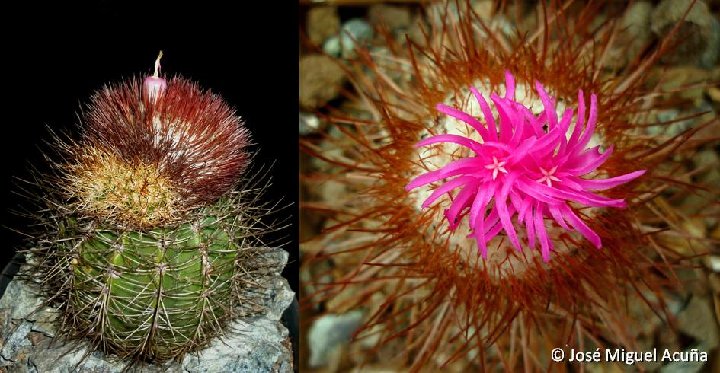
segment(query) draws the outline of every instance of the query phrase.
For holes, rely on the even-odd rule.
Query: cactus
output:
[[[261,202],[262,192],[267,185],[267,179],[242,177],[251,159],[246,147],[250,140],[242,122],[221,98],[181,77],[165,80],[158,75],[159,57],[155,75],[143,81],[137,78],[105,87],[94,95],[82,121],[79,137],[54,135],[53,148],[60,151],[60,156],[51,160],[51,171],[40,174],[33,184],[41,188],[33,196],[41,204],[38,228],[31,233],[32,248],[25,251],[30,265],[26,275],[41,287],[49,302],[58,305],[62,312],[60,332],[69,339],[90,341],[97,349],[126,358],[156,362],[182,358],[186,353],[206,346],[213,337],[224,334],[228,320],[262,312],[263,278],[277,271],[272,265],[272,249],[265,247],[261,237],[278,226],[267,219],[276,206]]]

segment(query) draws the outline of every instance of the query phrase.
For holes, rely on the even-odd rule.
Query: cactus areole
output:
[[[90,342],[97,348],[124,358],[156,362],[182,358],[185,353],[199,349],[224,331],[228,320],[262,311],[258,301],[248,294],[262,294],[257,289],[260,277],[267,273],[259,237],[267,231],[260,218],[269,211],[258,203],[258,183],[250,191],[242,180],[249,158],[246,148],[250,137],[241,120],[219,96],[200,89],[195,83],[179,77],[166,80],[159,75],[159,56],[153,75],[141,80],[137,78],[105,87],[95,94],[83,116],[79,139],[57,141],[55,145],[63,155],[46,178],[44,191],[41,233],[36,235],[28,257],[36,282],[42,283],[49,299],[59,305],[62,314],[61,333]]]

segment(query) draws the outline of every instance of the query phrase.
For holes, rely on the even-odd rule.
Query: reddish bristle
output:
[[[116,85],[107,86],[93,96],[89,109],[85,116],[85,126],[81,145],[90,146],[107,151],[130,164],[155,164],[163,175],[173,181],[175,186],[184,199],[187,208],[215,200],[231,189],[238,181],[248,162],[249,156],[245,149],[250,140],[249,134],[242,121],[221,97],[210,92],[201,90],[196,83],[179,77],[168,80],[167,89],[155,101],[142,94],[142,81],[136,78]]]

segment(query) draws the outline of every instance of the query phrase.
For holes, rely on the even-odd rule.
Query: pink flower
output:
[[[486,100],[474,87],[469,88],[480,105],[486,124],[460,110],[441,104],[437,104],[438,111],[462,121],[473,127],[482,139],[482,143],[456,134],[443,134],[430,137],[417,143],[416,148],[439,143],[453,143],[469,148],[475,155],[453,161],[438,170],[428,172],[413,179],[405,188],[409,191],[437,181],[446,180],[421,205],[426,208],[443,195],[461,187],[445,215],[452,231],[467,214],[468,224],[483,256],[487,258],[487,243],[502,231],[506,233],[510,241],[516,249],[523,250],[516,229],[524,225],[528,247],[534,248],[536,239],[540,244],[543,259],[548,262],[553,245],[545,225],[545,219],[551,219],[564,229],[577,231],[599,249],[602,245],[600,237],[567,205],[569,201],[589,207],[625,207],[624,199],[612,199],[589,192],[608,189],[630,181],[644,174],[642,170],[607,179],[586,179],[582,177],[592,173],[610,157],[613,150],[611,146],[601,155],[599,147],[586,148],[595,130],[597,115],[597,98],[593,93],[590,98],[589,118],[585,124],[585,103],[582,90],[578,94],[577,120],[570,134],[570,124],[575,112],[569,108],[558,119],[554,102],[538,81],[534,85],[545,109],[537,116],[516,100],[514,77],[506,71],[506,95],[502,98],[494,93],[489,97],[499,114],[497,124]],[[517,224],[512,222],[516,215]]]

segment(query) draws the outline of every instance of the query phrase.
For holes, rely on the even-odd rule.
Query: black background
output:
[[[31,2],[0,10],[0,37],[3,93],[0,102],[0,136],[3,165],[1,194],[3,199],[0,235],[0,257],[3,265],[23,243],[22,237],[10,229],[22,229],[27,222],[10,212],[22,201],[11,195],[14,177],[27,177],[29,163],[42,167],[40,144],[49,138],[46,126],[56,129],[74,128],[81,105],[87,103],[91,94],[105,83],[118,81],[136,74],[150,74],[159,49],[163,49],[162,71],[169,76],[180,74],[223,96],[244,120],[252,133],[258,155],[255,161],[265,164],[276,162],[272,174],[274,182],[267,198],[283,200],[294,205],[285,210],[293,226],[283,232],[289,242],[286,247],[292,257],[284,273],[297,293],[298,246],[297,231],[298,164],[297,157],[297,73],[297,8],[290,0],[279,7],[277,1],[225,2],[199,1],[188,4],[176,2],[97,1],[68,4],[46,4]]]

